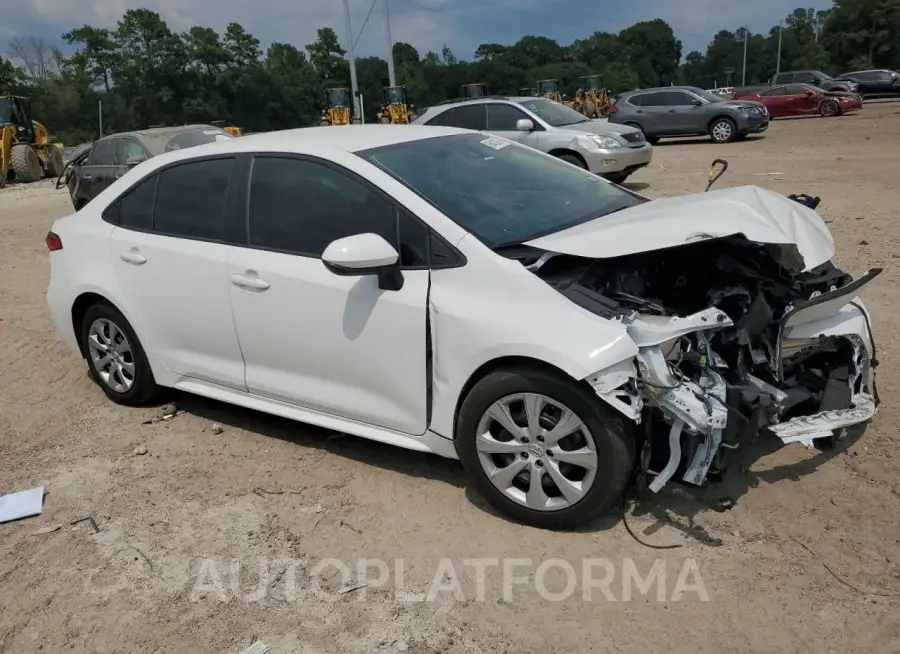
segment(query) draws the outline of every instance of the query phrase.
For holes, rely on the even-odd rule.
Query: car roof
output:
[[[452,135],[471,133],[471,130],[448,127],[413,125],[392,125],[372,124],[365,125],[331,126],[302,128],[261,133],[204,144],[168,152],[150,160],[160,166],[183,160],[220,154],[238,154],[246,152],[279,152],[326,156],[340,153],[354,153],[374,148]]]
[[[226,134],[222,128],[209,124],[187,124],[189,125],[157,127],[121,132],[108,135],[97,141],[99,142],[115,138],[126,137],[135,138],[144,144],[153,155],[162,154],[172,137],[182,133],[201,130],[214,130],[218,133]]]

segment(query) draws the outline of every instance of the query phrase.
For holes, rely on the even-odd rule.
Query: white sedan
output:
[[[657,490],[669,482],[698,485],[724,470],[730,455],[763,433],[807,444],[875,413],[868,314],[856,294],[878,269],[855,280],[831,264],[834,244],[826,225],[811,208],[757,187],[742,187],[664,200],[650,201],[549,155],[498,137],[448,127],[363,126],[268,133],[164,154],[136,166],[77,214],[56,221],[47,237],[52,273],[47,299],[56,327],[110,399],[129,406],[152,402],[159,387],[169,387],[399,446],[460,459],[475,488],[500,511],[517,520],[548,528],[572,528],[617,504],[631,479]]]

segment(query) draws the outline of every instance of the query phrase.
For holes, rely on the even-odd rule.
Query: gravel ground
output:
[[[110,404],[86,376],[86,366],[62,345],[52,330],[44,299],[49,269],[43,239],[52,221],[70,210],[67,196],[49,183],[7,187],[0,195],[0,494],[42,485],[47,489],[42,516],[0,526],[0,650],[7,652],[239,652],[256,637],[277,654],[292,652],[736,652],[900,652],[900,500],[896,388],[900,379],[897,208],[900,204],[900,102],[875,102],[853,117],[776,120],[764,137],[721,147],[699,140],[660,144],[651,166],[633,177],[632,186],[653,197],[703,190],[709,160],[726,156],[731,168],[718,186],[756,184],[782,193],[805,192],[824,198],[820,211],[835,234],[838,264],[856,275],[875,265],[885,269],[863,294],[875,318],[882,404],[874,423],[845,437],[834,451],[811,451],[798,444],[778,449],[762,438],[746,472],[733,471],[722,485],[696,492],[670,488],[639,505],[628,521],[640,540],[672,550],[639,545],[615,514],[577,533],[549,533],[508,523],[466,490],[459,465],[196,398],[176,397],[183,414],[144,425],[165,408],[129,409]],[[606,591],[584,587],[583,561],[593,559],[593,580],[615,574]],[[353,589],[359,559],[386,561],[387,569],[368,566],[368,587]],[[663,572],[646,594],[627,582],[631,568],[646,580],[652,571]],[[480,585],[471,559],[497,559]],[[575,589],[567,593],[565,571],[554,558],[573,565]],[[350,579],[329,558],[352,568]],[[511,573],[524,579],[507,589]]]

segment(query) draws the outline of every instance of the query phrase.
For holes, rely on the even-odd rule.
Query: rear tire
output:
[[[159,388],[156,383],[144,350],[132,327],[118,309],[105,302],[100,302],[89,307],[85,313],[81,326],[80,339],[82,350],[88,363],[90,375],[108,397],[115,403],[128,406],[141,406],[149,403],[159,396]]]
[[[461,461],[478,493],[495,509],[513,520],[545,529],[568,529],[580,527],[618,503],[632,472],[634,463],[634,442],[623,417],[607,406],[586,386],[557,373],[535,367],[517,366],[495,371],[477,382],[463,401],[456,425],[456,447]],[[524,430],[529,403],[535,410],[539,429]],[[552,430],[565,422],[573,430],[554,445]],[[492,415],[508,416],[509,421],[493,419]],[[509,425],[511,429],[503,428],[501,421]],[[530,485],[535,474],[537,484]]]
[[[47,178],[59,178],[62,174],[65,167],[60,149],[53,145],[49,145],[47,148],[47,164],[44,169],[44,173]]]
[[[381,116],[378,121],[382,124],[391,124],[391,118],[388,116]]]
[[[10,156],[10,162],[15,173],[15,180],[20,183],[30,183],[39,181],[42,177],[42,170],[41,163],[33,147],[27,144],[18,144],[11,147]]]

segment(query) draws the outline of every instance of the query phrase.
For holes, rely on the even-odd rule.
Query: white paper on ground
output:
[[[40,487],[32,489],[0,496],[0,523],[6,522],[22,518],[38,515],[42,512],[42,506],[44,491],[44,487]]]

